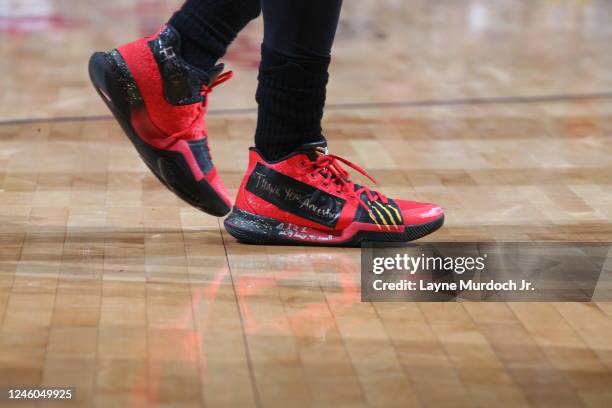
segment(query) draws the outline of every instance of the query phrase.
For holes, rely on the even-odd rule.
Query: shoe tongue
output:
[[[199,80],[202,85],[206,85],[208,86],[212,84],[223,71],[225,67],[223,63],[221,63],[206,71],[190,65],[189,67],[192,74]]]
[[[306,154],[309,158],[309,159],[313,161],[317,159],[321,154],[328,154],[328,148],[327,143],[325,139],[320,141],[307,143],[303,144],[296,149],[296,151]]]
[[[225,67],[223,63],[221,63],[216,65],[212,68],[207,71],[206,72],[207,77],[202,81],[206,84],[204,85],[208,85],[212,84],[223,71]]]

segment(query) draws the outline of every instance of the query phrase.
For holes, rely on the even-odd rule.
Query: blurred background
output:
[[[498,0],[494,1],[346,0],[334,50],[332,79],[329,92],[329,104],[416,101],[436,101],[450,99],[604,93],[611,90],[612,3],[605,0]],[[181,1],[137,0],[80,1],[74,0],[1,0],[0,5],[0,68],[2,73],[0,108],[2,120],[75,116],[90,116],[107,114],[88,84],[86,62],[92,50],[104,50],[155,32],[179,5]],[[215,94],[215,109],[252,108],[262,29],[261,18],[247,27],[232,46],[225,60],[231,68],[237,71],[239,80],[231,81],[226,91]]]

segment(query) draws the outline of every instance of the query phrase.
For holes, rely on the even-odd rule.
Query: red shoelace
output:
[[[212,92],[215,87],[223,83],[232,78],[234,74],[233,71],[228,71],[219,75],[210,85],[202,84],[200,94],[205,97],[208,94]]]
[[[371,214],[370,210],[366,203],[361,198],[361,193],[366,193],[368,200],[373,201],[381,200],[386,205],[388,201],[388,197],[377,191],[373,191],[366,186],[360,186],[355,190],[355,183],[350,180],[349,173],[339,164],[342,163],[350,167],[363,175],[377,185],[377,181],[363,169],[357,165],[341,157],[331,154],[322,154],[314,161],[309,161],[307,165],[310,169],[310,174],[313,175],[318,173],[324,178],[323,185],[327,186],[333,183],[337,186],[336,192],[340,193],[345,190],[349,192],[350,197],[356,198],[364,209]]]
[[[190,126],[187,127],[183,130],[172,135],[175,139],[181,139],[185,137],[190,138],[192,137],[192,131],[193,127],[198,125],[202,121],[205,114],[208,108],[208,105],[206,95],[210,94],[215,87],[223,83],[232,78],[234,74],[233,71],[228,71],[219,75],[210,85],[201,84],[200,95],[204,96],[202,103],[198,105],[198,112],[197,116]]]

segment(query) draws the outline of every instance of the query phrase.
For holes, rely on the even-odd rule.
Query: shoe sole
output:
[[[132,112],[139,109],[145,109],[142,97],[134,80],[125,63],[118,52],[114,51],[109,53],[103,52],[97,52],[92,55],[89,62],[89,73],[92,84],[128,137],[144,162],[154,175],[170,190],[187,203],[209,214],[220,217],[225,215],[232,209],[205,179],[199,180],[195,179],[186,160],[181,153],[158,149],[148,144],[140,138],[132,125],[130,120]]]
[[[293,245],[358,247],[365,241],[390,242],[406,242],[416,240],[432,233],[439,229],[444,223],[444,215],[432,221],[423,224],[406,226],[403,232],[392,232],[360,231],[348,238],[343,238],[325,234],[315,230],[287,223],[270,218],[264,217],[235,208],[225,220],[224,224],[227,231],[241,243],[267,245]]]

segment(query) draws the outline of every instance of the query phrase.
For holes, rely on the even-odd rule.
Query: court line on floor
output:
[[[253,397],[256,408],[262,408],[263,406],[260,393],[258,386],[257,379],[254,372],[254,365],[249,343],[249,338],[247,334],[244,320],[244,312],[240,305],[240,301],[229,256],[227,245],[223,232],[224,228],[223,228],[218,218],[217,222],[219,226],[219,232],[228,268],[228,270],[234,296],[234,301],[236,306],[241,328],[243,345],[247,362],[247,367],[249,372],[249,376],[252,387]]]
[[[326,110],[386,109],[394,108],[417,107],[456,106],[490,105],[499,104],[522,104],[590,100],[612,99],[612,91],[607,92],[576,94],[559,94],[545,95],[472,98],[441,99],[402,101],[378,102],[339,103],[326,105]],[[82,116],[70,116],[43,118],[37,118],[6,120],[0,120],[0,125],[13,125],[43,123],[59,123],[64,122],[110,120],[112,115],[84,115]],[[240,115],[257,113],[257,107],[249,108],[212,109],[207,113],[211,115]]]

